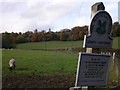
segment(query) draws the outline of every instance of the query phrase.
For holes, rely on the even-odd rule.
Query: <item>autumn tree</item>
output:
[[[120,26],[119,22],[115,22],[113,25],[112,30],[112,36],[117,37],[115,36],[120,36]]]
[[[62,41],[66,41],[67,40],[67,36],[64,32],[60,32],[60,40]]]
[[[83,40],[85,34],[86,35],[88,31],[88,26],[82,26],[84,27],[77,26],[75,27],[73,27],[70,32],[70,37],[68,37],[72,40]]]
[[[16,47],[16,45],[10,33],[6,32],[2,34],[2,48],[7,48],[5,49],[14,48]]]
[[[31,36],[31,41],[34,42],[38,42],[39,41],[38,38],[38,30],[36,30],[38,29],[34,30],[34,34],[33,32]]]

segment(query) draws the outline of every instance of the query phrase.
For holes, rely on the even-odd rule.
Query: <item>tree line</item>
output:
[[[46,30],[38,31],[37,29],[33,31],[28,31],[24,33],[18,32],[20,33],[13,33],[15,32],[10,33],[6,32],[2,33],[2,48],[15,48],[16,46],[16,44],[23,43],[34,42],[49,41],[73,41],[82,40],[84,39],[84,35],[87,35],[88,33],[88,26],[84,26],[80,27],[81,26],[77,26],[75,27],[74,27],[70,29],[64,29],[60,31],[56,32],[51,31],[51,30],[50,28],[48,32],[44,31]],[[115,37],[120,36],[120,26],[119,22],[116,22],[113,24],[111,36]]]

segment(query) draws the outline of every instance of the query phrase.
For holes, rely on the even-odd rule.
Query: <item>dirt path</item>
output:
[[[20,90],[30,90],[28,89],[32,90],[31,89],[35,90],[33,89],[42,90],[69,90],[70,87],[74,87],[75,81],[75,75],[71,74],[64,74],[60,75],[48,75],[42,76],[26,75],[22,76],[24,75],[8,76],[2,78],[2,82],[3,90],[13,90],[13,88],[15,88],[14,90],[16,90],[16,87],[17,89],[20,88]],[[110,89],[106,88],[89,88],[89,90],[120,90],[120,86],[116,87],[114,87]]]
[[[3,82],[2,80],[3,84],[3,88],[66,88],[66,90],[68,90],[69,87],[74,86],[75,80],[75,75],[70,75],[66,74],[64,75],[55,75],[39,76],[33,76],[29,75],[25,76],[19,76],[21,75],[17,76],[11,76],[3,77]]]

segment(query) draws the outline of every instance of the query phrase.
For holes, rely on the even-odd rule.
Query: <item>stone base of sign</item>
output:
[[[88,88],[88,86],[85,86],[81,87],[70,87],[69,90],[87,90]]]
[[[81,87],[70,87],[69,90],[81,90]]]

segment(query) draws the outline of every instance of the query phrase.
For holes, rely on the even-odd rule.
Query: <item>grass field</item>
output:
[[[62,49],[71,48],[78,47],[82,47],[82,45],[83,41],[47,41],[45,42],[41,42],[29,43],[17,44],[17,47],[15,48],[20,49]]]
[[[45,75],[55,75],[66,74],[70,74],[74,75],[76,74],[78,58],[78,55],[66,53],[64,52],[47,51],[31,50],[3,50],[2,68],[2,73],[4,77],[7,76],[15,76],[24,75],[28,76],[29,75],[33,75],[34,78],[34,75],[40,76],[40,75],[44,76]],[[118,77],[116,77],[115,70],[116,69],[111,68],[109,74],[109,85],[106,87],[113,87],[114,85],[118,85]],[[15,58],[16,59],[17,65],[16,70],[10,71],[8,68],[8,63],[11,58]],[[75,78],[74,79],[75,81]]]
[[[7,49],[2,50],[2,72],[3,76],[7,78],[9,76],[15,76],[22,75],[28,76],[26,75],[31,75],[33,76],[33,80],[35,81],[37,80],[34,80],[34,76],[38,75],[36,76],[43,75],[41,76],[50,75],[68,74],[74,75],[76,74],[78,58],[78,54],[72,53],[63,52],[55,51],[48,51],[32,50],[29,49],[62,49],[71,48],[82,47],[82,45],[83,41],[48,41],[46,42],[27,43],[19,44],[17,46],[17,49],[11,49],[5,50]],[[111,68],[109,74],[109,85],[106,87],[112,87],[119,84],[118,79],[120,80],[120,78],[116,77],[115,71],[116,69],[112,67],[109,67]],[[8,63],[11,58],[13,58],[16,60],[17,64],[16,70],[10,71],[8,68]],[[119,44],[120,37],[115,37],[113,41],[113,48],[120,49]],[[18,81],[15,82],[14,80],[13,84],[14,82],[16,87],[18,85],[21,83],[21,79],[20,81],[18,77]],[[11,77],[10,78],[6,80],[4,84],[6,85],[6,81],[9,80],[11,83]],[[57,84],[58,85],[59,83],[59,79]],[[28,84],[26,81],[26,85]],[[44,84],[43,85],[47,83],[42,83]],[[47,77],[46,77],[47,79],[49,78]],[[22,84],[23,86],[25,85],[23,84]],[[112,64],[110,65],[112,66]],[[16,78],[14,79],[16,80]],[[44,80],[46,81],[46,79]],[[70,80],[69,78],[68,80]],[[75,78],[74,79],[75,81]],[[48,84],[49,86],[49,83]],[[31,87],[31,84],[30,85]],[[54,84],[53,85],[54,87]]]
[[[113,48],[118,49],[120,49],[120,37],[117,37],[113,38]]]
[[[84,42],[80,41],[45,41],[47,42],[42,42],[28,43],[18,44],[16,48],[19,49],[62,49],[71,48],[78,47],[82,47],[82,43]]]
[[[64,49],[69,48],[82,47],[83,45],[83,41],[82,40],[80,41],[51,41],[41,42],[29,43],[17,44],[17,47],[15,48],[20,49]],[[112,48],[119,49],[120,49],[120,46],[118,41],[120,41],[120,37],[117,37],[113,38],[113,43]]]
[[[37,75],[48,74],[52,74],[69,73],[74,74],[76,72],[77,64],[77,55],[70,54],[59,52],[42,51],[26,50],[3,50],[3,54],[2,63],[3,66],[2,71],[3,69],[3,73],[4,77],[6,75],[11,75],[22,74],[22,75],[26,74]],[[16,70],[11,72],[8,68],[8,63],[11,58],[12,58],[16,59],[17,65],[17,66]]]

